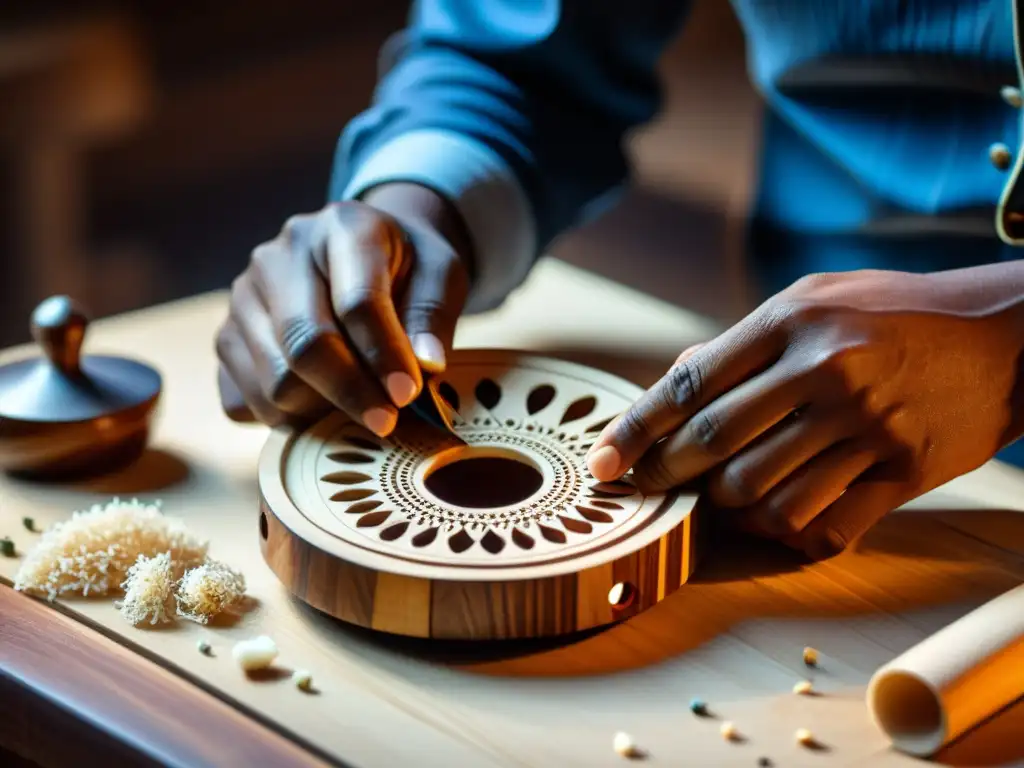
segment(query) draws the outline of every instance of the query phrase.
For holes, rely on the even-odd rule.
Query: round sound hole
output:
[[[506,456],[476,456],[468,453],[465,457],[446,463],[429,473],[423,480],[425,488],[438,499],[450,505],[466,508],[479,509],[509,507],[520,503],[531,497],[541,488],[543,477],[540,471],[529,463]]]

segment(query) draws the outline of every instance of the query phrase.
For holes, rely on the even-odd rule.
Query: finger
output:
[[[394,276],[411,257],[410,247],[397,224],[364,206],[340,205],[331,208],[331,215],[322,216],[320,222],[328,231],[322,236],[327,248],[317,254],[317,262],[328,282],[333,310],[353,348],[384,388],[395,405],[401,408],[416,398],[422,386],[421,372],[395,308],[392,292]]]
[[[245,410],[240,408],[236,393],[240,396],[248,411],[260,421],[270,426],[277,426],[286,423],[286,415],[271,404],[258,385],[258,381],[248,349],[230,319],[219,332],[216,341],[216,348],[220,366],[219,376],[222,408],[228,417],[238,421],[247,421]],[[243,418],[237,419],[236,414]]]
[[[445,370],[448,352],[452,346],[457,322],[463,310],[468,292],[468,275],[464,265],[448,243],[437,234],[416,232],[416,253],[408,279],[408,286],[401,300],[401,314],[405,330],[411,340],[416,358],[425,370],[436,373]]]
[[[686,361],[702,347],[706,343],[702,342],[690,346],[683,350],[673,363],[677,365]]]
[[[287,414],[299,417],[312,418],[329,410],[330,406],[326,400],[296,374],[289,370],[288,365],[278,343],[270,317],[246,272],[232,284],[230,311],[231,321],[244,342],[252,360],[252,367],[263,395],[275,408]]]
[[[362,365],[348,345],[336,323],[326,283],[310,256],[306,243],[294,243],[292,248],[277,242],[262,246],[254,252],[253,263],[255,269],[253,283],[263,304],[267,307],[278,345],[289,368],[330,403],[379,436],[389,435],[397,421],[397,412],[379,383]]]
[[[587,455],[590,472],[599,480],[608,481],[618,478],[658,441],[675,430],[703,407],[754,373],[767,367],[783,353],[783,338],[772,324],[762,319],[762,313],[756,312],[720,336],[704,345],[688,358],[675,365],[619,418],[607,426]]]
[[[879,461],[879,455],[873,446],[865,441],[842,441],[816,456],[770,492],[759,502],[740,514],[740,525],[747,530],[752,530],[772,538],[785,539],[799,533],[843,494],[856,479]]]
[[[622,474],[625,470],[619,471],[620,459],[618,452],[605,446],[606,450],[599,454],[596,439],[588,451],[587,459],[590,472],[598,479],[611,480]],[[677,366],[692,357],[706,343],[698,343],[683,350],[675,360],[672,366]],[[615,417],[602,431],[602,435],[611,434],[619,428],[619,424],[627,414],[623,413]]]
[[[709,479],[708,493],[718,506],[730,508],[750,507],[807,462],[833,445],[856,434],[858,423],[858,414],[851,410],[839,412],[811,407],[785,419],[739,452],[713,473]]]
[[[648,494],[667,490],[700,475],[729,458],[781,421],[803,403],[809,395],[805,378],[794,375],[783,359],[775,365],[727,392],[697,412],[674,433],[651,448],[634,466],[634,479]]]
[[[816,560],[822,560],[839,554],[868,531],[884,516],[908,501],[911,497],[903,483],[887,480],[865,479],[855,483],[825,511],[814,519],[802,532],[799,537],[801,547],[808,556]]]
[[[246,403],[243,396],[227,372],[223,364],[218,364],[218,389],[223,412],[232,420],[241,423],[250,423],[258,420],[256,416]]]

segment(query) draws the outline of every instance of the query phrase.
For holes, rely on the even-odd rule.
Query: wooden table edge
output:
[[[15,591],[7,580],[0,579],[0,747],[44,766],[79,765],[85,753],[97,761],[113,755],[120,765],[200,766],[269,765],[284,768],[295,766],[341,766],[345,764],[181,669],[122,638],[114,639],[102,628],[58,603],[49,604]],[[115,705],[127,687],[143,687],[159,695],[152,709]],[[85,660],[106,672],[117,670],[116,676],[105,674],[83,675],[68,665]],[[216,750],[200,746],[222,744],[225,762],[210,757]]]

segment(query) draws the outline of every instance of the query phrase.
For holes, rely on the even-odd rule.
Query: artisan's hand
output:
[[[647,491],[667,490],[704,474],[712,502],[735,511],[735,521],[746,530],[781,540],[819,559],[839,552],[891,510],[988,460],[1019,431],[1012,408],[1021,348],[1020,335],[1000,308],[974,299],[975,285],[967,280],[892,272],[867,271],[807,277],[764,304],[733,328],[699,348],[686,351],[663,379],[604,431],[588,456],[591,472],[600,480],[613,480],[632,468],[635,480]]]
[[[290,218],[277,238],[254,249],[248,268],[232,284],[229,317],[217,335],[222,405],[229,416],[241,422],[255,417],[270,425],[306,421],[337,407],[381,437],[393,430],[399,409],[414,400],[422,386],[421,366],[428,371],[442,371],[469,287],[463,240],[447,231],[448,205],[427,188],[392,184],[370,193],[365,202],[334,203],[315,214]]]

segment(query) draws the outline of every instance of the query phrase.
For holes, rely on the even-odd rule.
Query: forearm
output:
[[[395,63],[379,82],[373,106],[348,126],[339,144],[330,192],[332,199],[359,197],[368,188],[388,182],[406,182],[428,187],[447,200],[462,219],[478,271],[468,309],[473,312],[496,306],[525,276],[535,258],[557,234],[580,221],[591,203],[624,181],[627,166],[621,142],[625,130],[652,117],[660,102],[655,62],[687,3],[645,0],[624,17],[609,0],[567,0],[530,6],[515,0],[485,0],[469,3],[442,0],[419,0],[398,46]]]
[[[935,273],[928,277],[941,299],[942,307],[950,311],[973,315],[980,314],[985,315],[1002,312],[1011,312],[1016,305],[1024,306],[1024,260],[1015,260]]]

